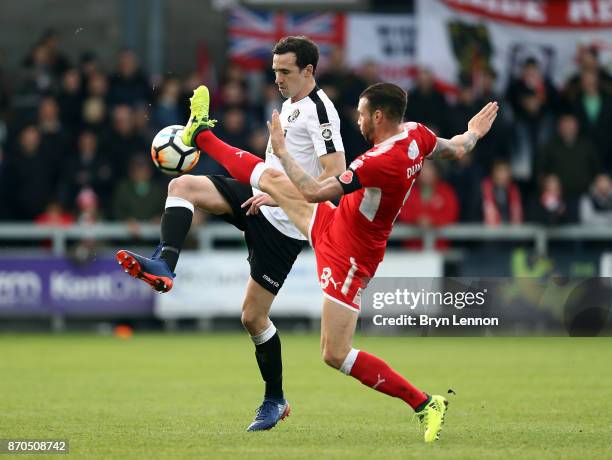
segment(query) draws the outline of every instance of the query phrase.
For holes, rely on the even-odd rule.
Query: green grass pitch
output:
[[[69,438],[71,458],[178,458],[279,458],[288,459],[461,458],[470,459],[521,458],[610,458],[612,454],[612,344],[609,338],[587,339],[551,338],[356,338],[356,346],[381,356],[405,376],[426,391],[445,394],[450,387],[457,395],[448,395],[451,403],[440,443],[425,446],[412,418],[412,411],[402,401],[384,396],[325,366],[320,359],[318,336],[284,334],[285,388],[293,409],[292,415],[269,433],[248,433],[244,431],[261,399],[262,387],[253,354],[253,346],[246,335],[136,335],[130,339],[78,335],[0,336],[0,438]]]

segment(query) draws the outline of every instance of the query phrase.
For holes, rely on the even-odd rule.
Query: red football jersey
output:
[[[346,172],[338,177],[345,190],[350,190],[353,185],[360,188],[343,196],[336,211],[329,237],[342,253],[355,257],[373,276],[377,266],[383,258],[387,242],[393,224],[409,195],[416,178],[419,174],[424,160],[434,149],[437,141],[435,134],[422,124],[411,122],[404,124],[404,131],[376,145],[353,161]]]

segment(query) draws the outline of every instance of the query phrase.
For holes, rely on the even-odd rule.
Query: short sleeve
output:
[[[343,143],[340,132],[340,120],[337,112],[334,106],[330,104],[325,104],[320,98],[314,99],[316,109],[312,114],[308,121],[308,131],[318,157],[331,153],[344,151]]]
[[[414,137],[418,139],[419,148],[423,155],[425,157],[429,156],[435,148],[437,143],[437,136],[428,128],[424,125],[417,123],[416,133],[412,133]]]

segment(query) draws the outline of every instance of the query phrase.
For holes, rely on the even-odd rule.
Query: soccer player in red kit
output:
[[[367,88],[360,96],[358,107],[360,132],[375,146],[353,161],[345,173],[319,181],[304,171],[287,150],[278,113],[274,112],[269,128],[273,152],[280,159],[286,174],[268,166],[258,157],[224,143],[210,131],[208,90],[204,87],[197,88],[191,100],[191,116],[183,135],[183,143],[196,146],[221,163],[235,179],[267,192],[286,213],[300,231],[307,236],[315,252],[319,279],[324,295],[321,328],[321,342],[323,361],[378,391],[403,400],[414,409],[424,428],[425,442],[438,440],[448,402],[443,396],[425,394],[379,358],[351,346],[360,307],[360,294],[382,260],[393,223],[407,199],[425,159],[440,158],[459,159],[474,148],[476,142],[488,132],[497,114],[497,102],[489,103],[469,121],[467,131],[450,139],[437,138],[429,129],[418,123],[402,123],[408,97],[400,87],[389,83],[378,83]],[[338,208],[328,201],[342,196]],[[328,127],[321,125],[323,139]]]

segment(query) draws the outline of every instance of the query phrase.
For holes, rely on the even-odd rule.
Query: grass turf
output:
[[[64,438],[70,441],[70,455],[76,458],[322,458],[522,458],[606,458],[612,454],[612,346],[610,339],[528,338],[356,338],[356,346],[379,355],[425,391],[444,394],[451,387],[457,395],[448,395],[451,403],[441,441],[435,445],[425,445],[408,408],[402,401],[384,396],[325,366],[320,359],[317,336],[283,335],[286,392],[294,410],[291,416],[270,433],[245,433],[263,391],[249,339],[242,335],[136,335],[128,340],[91,336],[0,336],[0,438]]]

